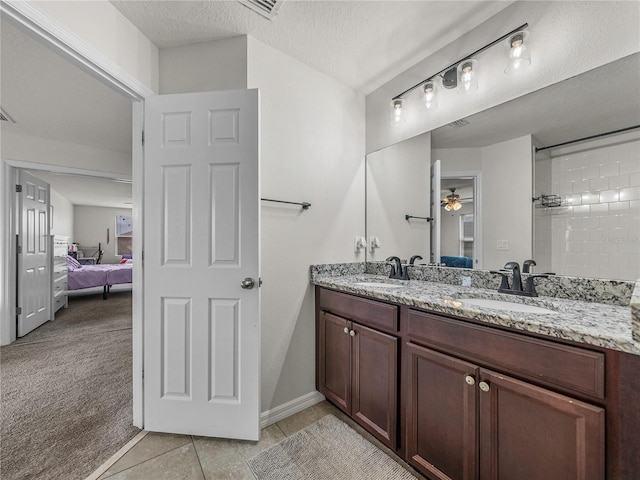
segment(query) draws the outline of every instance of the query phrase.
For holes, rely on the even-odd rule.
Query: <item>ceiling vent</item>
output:
[[[459,128],[468,125],[470,122],[465,119],[460,119],[448,124],[447,125],[454,128]]]
[[[0,121],[7,121],[7,122],[15,124],[15,122],[1,107],[0,110]]]
[[[265,17],[271,20],[275,17],[280,7],[284,0],[238,0],[241,4],[247,7]]]

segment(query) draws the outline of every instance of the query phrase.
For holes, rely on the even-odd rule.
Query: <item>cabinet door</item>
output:
[[[319,318],[318,366],[319,382],[319,391],[346,413],[350,415],[351,401],[350,370],[350,348],[351,340],[349,322],[342,318],[323,311]]]
[[[405,358],[408,363],[408,373],[405,388],[406,395],[407,439],[407,460],[415,467],[429,478],[445,480],[471,480],[477,478],[477,386],[474,382],[479,368],[472,364],[407,342],[407,353]],[[529,477],[512,477],[524,480]]]
[[[353,327],[354,335],[352,341],[352,417],[375,436],[383,443],[392,449],[396,449],[397,397],[398,354],[397,338],[354,323]]]
[[[480,377],[484,384],[480,383],[480,460],[482,480],[506,480],[517,479],[538,480],[604,480],[604,409],[489,371],[481,370]]]

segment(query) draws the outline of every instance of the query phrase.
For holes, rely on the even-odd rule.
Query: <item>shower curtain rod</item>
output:
[[[604,133],[594,135],[586,137],[549,146],[540,148],[535,147],[535,153],[546,150],[556,148],[567,145],[584,141],[598,138],[634,130],[640,128],[640,125],[636,125],[634,126],[625,128]]]

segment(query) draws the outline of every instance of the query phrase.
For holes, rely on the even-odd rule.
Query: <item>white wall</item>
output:
[[[367,235],[379,237],[382,247],[373,251],[369,249],[367,259],[371,261],[381,261],[391,256],[398,256],[403,260],[415,255],[421,255],[426,263],[430,259],[430,225],[427,221],[418,219],[405,220],[405,215],[424,217],[430,217],[430,177],[431,155],[431,135],[427,133],[385,148],[367,155],[367,190],[366,195]]]
[[[519,1],[512,4],[484,23],[398,76],[366,97],[367,153],[383,147],[441,126],[605,64],[640,50],[640,2],[586,1]],[[506,53],[504,45],[497,45],[479,55],[479,90],[472,95],[458,95],[456,91],[446,91],[441,87],[438,109],[427,114],[417,109],[419,88],[405,98],[414,106],[408,113],[406,123],[392,127],[389,122],[390,100],[401,92],[524,23],[529,23],[532,63],[522,76],[512,77],[504,74]]]
[[[353,235],[364,235],[364,97],[333,79],[249,37],[248,42],[248,87],[261,89],[261,185],[263,197],[294,201],[307,201],[313,205],[306,211],[264,202],[262,208],[262,394],[262,410],[266,411],[315,390],[314,289],[309,283],[309,265],[320,263],[354,261]]]
[[[31,6],[39,11],[50,21],[54,22],[82,41],[86,43],[88,47],[106,58],[113,66],[114,71],[119,71],[130,75],[136,80],[154,92],[158,92],[158,48],[109,2],[105,0],[95,0],[93,1],[38,1],[30,2]]]
[[[0,154],[2,159],[78,168],[88,170],[128,175],[132,174],[132,160],[130,152],[124,152],[96,147],[21,134],[2,132],[2,138]]]
[[[51,231],[51,235],[60,235],[69,237],[70,241],[74,234],[74,205],[56,191],[51,188],[50,193],[51,204],[53,207],[53,227]]]
[[[196,92],[246,88],[247,82],[247,37],[243,35],[219,40],[191,45],[161,49],[159,57],[160,83],[160,90],[162,94],[173,93]]]
[[[520,264],[532,256],[532,191],[533,179],[532,156],[532,136],[524,136],[519,138],[480,148],[433,149],[432,154],[433,160],[441,159],[443,176],[459,172],[482,171],[481,221],[483,225],[482,239],[483,269],[500,269],[509,261],[516,261]],[[497,250],[497,240],[508,240],[509,251]]]
[[[132,209],[85,206],[76,205],[74,208],[74,233],[69,242],[74,242],[79,243],[80,247],[96,246],[101,242],[104,253],[102,263],[119,263],[121,257],[116,254],[115,223],[117,215],[132,215]],[[109,229],[109,242],[107,245],[107,229]]]

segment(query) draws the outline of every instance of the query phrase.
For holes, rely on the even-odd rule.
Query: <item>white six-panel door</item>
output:
[[[18,254],[18,299],[17,306],[22,310],[18,315],[17,336],[22,337],[51,318],[51,278],[49,252],[49,221],[50,189],[49,184],[37,178],[23,170],[18,170],[18,183],[22,189],[22,193],[17,193],[19,210],[18,225],[19,238],[18,245],[20,250]]]
[[[144,221],[144,425],[146,430],[252,440],[259,439],[260,380],[259,221],[259,155],[258,90],[235,91],[155,96],[145,100]]]

